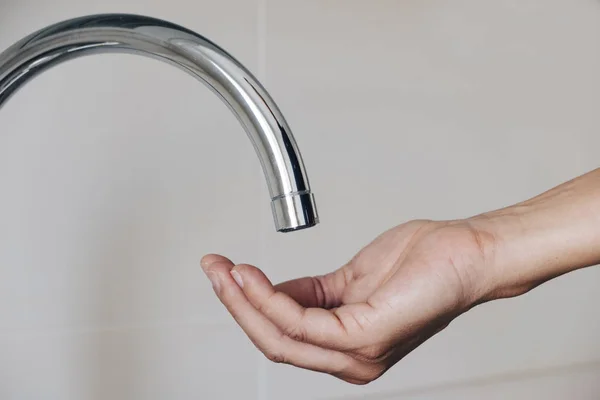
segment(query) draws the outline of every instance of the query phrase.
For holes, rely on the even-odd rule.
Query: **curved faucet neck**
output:
[[[208,39],[190,30],[166,21],[137,15],[123,14],[104,14],[75,18],[46,27],[24,38],[0,54],[0,108],[20,88],[38,74],[65,61],[85,55],[110,52],[122,52],[139,54],[161,60],[173,65],[202,81],[225,102],[240,122],[254,146],[261,163],[271,198],[272,210],[276,229],[283,233],[313,226],[318,223],[318,215],[306,172],[298,146],[284,117],[272,98],[261,84],[243,65],[227,52]]]

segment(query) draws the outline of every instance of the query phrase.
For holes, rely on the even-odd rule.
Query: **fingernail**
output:
[[[243,281],[241,275],[238,271],[232,269],[231,274],[233,278],[241,289],[244,286]]]
[[[208,271],[206,274],[212,285],[214,291],[218,294],[220,289],[220,284],[218,275],[216,273]]]

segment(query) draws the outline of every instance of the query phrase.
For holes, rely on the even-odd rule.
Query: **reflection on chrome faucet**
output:
[[[140,54],[167,62],[192,75],[204,83],[227,104],[243,126],[253,144],[261,163],[270,194],[273,215],[277,231],[290,232],[318,224],[318,216],[314,199],[299,150],[289,127],[277,106],[260,82],[237,60],[213,42],[194,32],[169,22],[143,16],[124,14],[105,14],[80,17],[49,26],[24,38],[0,54],[0,107],[25,83],[38,74],[55,65],[73,58],[89,54],[122,52]]]

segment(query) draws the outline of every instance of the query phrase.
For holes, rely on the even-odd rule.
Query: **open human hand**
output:
[[[353,384],[366,384],[378,378],[397,362],[425,341],[443,329],[455,318],[475,305],[486,300],[492,289],[485,274],[494,248],[493,238],[463,221],[439,222],[422,220],[409,222],[385,232],[363,249],[345,265],[326,275],[296,279],[274,286],[260,269],[246,264],[236,265],[226,257],[212,254],[204,257],[201,264],[220,300],[255,345],[271,361],[329,374]]]

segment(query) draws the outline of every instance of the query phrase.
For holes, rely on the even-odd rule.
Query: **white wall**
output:
[[[456,218],[515,203],[598,166],[600,139],[600,3],[592,0],[407,0],[300,0],[143,1],[5,0],[0,5],[0,45],[2,49],[32,31],[65,18],[100,12],[132,12],[171,20],[216,40],[256,73],[281,106],[298,139],[317,198],[322,224],[313,229],[284,235],[273,231],[267,192],[257,159],[238,122],[214,94],[172,67],[142,57],[107,55],[74,60],[38,77],[0,111],[0,399],[141,399],[413,399],[597,399],[600,394],[600,317],[600,268],[580,271],[550,283],[525,296],[478,307],[408,356],[380,380],[365,387],[355,387],[327,376],[267,362],[219,305],[197,263],[206,252],[223,252],[237,261],[258,264],[276,281],[335,269],[383,230],[412,218]]]

